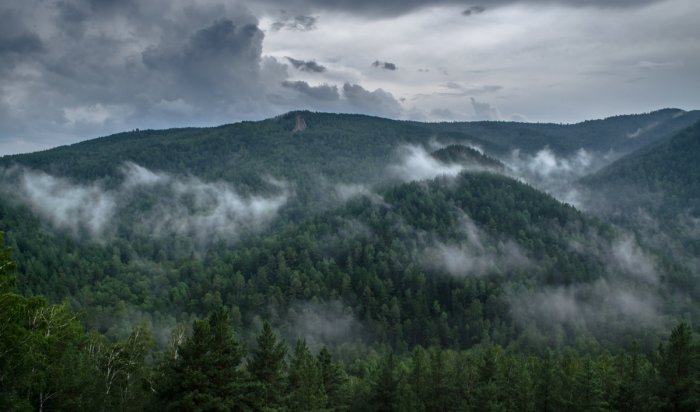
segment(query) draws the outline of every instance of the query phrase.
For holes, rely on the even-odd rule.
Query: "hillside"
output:
[[[614,190],[624,187],[638,192],[641,196],[621,196],[619,201],[634,201],[640,206],[653,206],[649,201],[654,196],[663,200],[663,205],[654,205],[656,210],[665,209],[671,211],[687,207],[692,215],[700,214],[698,207],[700,199],[700,166],[697,161],[700,155],[700,121],[669,138],[660,141],[618,160],[591,176],[584,178],[582,182],[597,189]]]
[[[548,152],[539,152],[521,175],[488,153],[490,135],[474,137],[458,132],[435,132],[442,125],[402,122],[364,116],[298,112],[259,122],[247,122],[213,128],[129,132],[37,153],[2,158],[5,197],[0,202],[0,227],[16,254],[21,291],[42,294],[57,302],[68,297],[74,307],[89,310],[88,322],[118,337],[139,317],[163,325],[205,313],[221,302],[239,308],[238,326],[251,327],[263,301],[271,306],[263,312],[282,323],[287,311],[304,302],[339,302],[371,329],[371,340],[399,347],[433,344],[467,347],[487,336],[504,344],[523,338],[523,321],[511,311],[530,296],[551,295],[582,311],[556,319],[565,336],[586,335],[613,343],[621,334],[607,334],[605,322],[616,322],[616,330],[626,330],[629,314],[619,302],[622,287],[635,291],[627,299],[647,299],[647,284],[661,277],[676,278],[672,263],[646,253],[638,241],[584,215],[523,183],[534,172],[540,185],[560,176],[537,171],[540,164],[549,167]],[[616,130],[656,118],[676,122],[685,117],[665,111],[567,126],[494,123],[488,127],[520,128],[524,144],[536,147],[540,134],[522,132],[529,129],[551,132],[566,129]],[[549,337],[547,322],[532,330],[545,308],[527,305],[518,312],[530,313],[529,333]],[[645,261],[640,285],[630,286],[629,258]],[[687,306],[680,302],[676,308],[654,307],[643,316],[657,324],[668,314]],[[652,292],[656,301],[671,292],[672,282]],[[596,300],[612,308],[607,317],[592,308]],[[522,181],[486,173],[482,170],[512,175]],[[439,331],[434,329],[444,315],[447,319]],[[302,117],[306,128],[294,130]],[[420,330],[432,330],[429,340]],[[477,328],[479,332],[468,332],[459,328]],[[554,164],[566,172],[571,166]],[[409,319],[420,319],[420,327]]]
[[[447,131],[463,133],[476,136],[498,146],[507,151],[517,149],[528,152],[539,150],[543,147],[548,146],[557,153],[564,154],[572,153],[581,148],[594,152],[605,153],[612,151],[618,153],[629,153],[673,134],[700,120],[700,111],[684,111],[677,109],[664,109],[644,114],[614,116],[599,120],[590,120],[574,124],[554,124],[503,122],[460,122],[435,124],[432,129],[440,132]]]
[[[130,161],[151,169],[191,174],[204,178],[250,183],[258,181],[262,172],[286,178],[316,174],[349,180],[355,178],[365,181],[390,159],[394,149],[401,144],[426,144],[432,140],[446,144],[471,144],[481,147],[487,154],[504,155],[515,149],[533,153],[547,146],[563,153],[570,153],[582,148],[589,151],[606,152],[610,150],[628,152],[668,136],[700,119],[700,111],[684,112],[673,108],[647,114],[614,117],[568,125],[505,122],[423,123],[389,120],[370,116],[303,112],[292,112],[272,119],[256,122],[245,122],[211,128],[197,128],[135,131],[122,133],[35,153],[2,157],[0,164],[7,166],[17,163],[56,174],[85,180],[116,176],[123,161]],[[298,114],[307,126],[303,131],[294,132]],[[626,136],[639,129],[647,130],[633,138]]]
[[[610,405],[627,406],[627,388],[618,383],[637,362],[626,350],[649,352],[639,387],[651,387],[670,355],[662,341],[679,317],[696,324],[700,289],[692,258],[692,241],[682,254],[661,248],[638,227],[621,227],[609,214],[586,214],[542,191],[568,187],[577,177],[612,160],[588,154],[602,147],[585,136],[631,126],[630,119],[594,122],[568,126],[491,123],[508,137],[517,128],[523,147],[486,135],[444,130],[445,124],[421,124],[361,116],[295,112],[272,119],[211,128],[129,132],[38,153],[3,158],[0,173],[0,229],[16,263],[16,295],[6,252],[0,250],[0,287],[4,324],[12,325],[12,335],[0,335],[1,379],[22,376],[8,387],[11,394],[24,393],[35,383],[34,368],[48,368],[34,352],[50,357],[57,369],[47,381],[64,393],[80,393],[80,406],[65,404],[68,410],[90,405],[156,405],[178,387],[184,368],[201,368],[203,376],[219,370],[200,357],[185,366],[203,347],[207,353],[227,353],[251,406],[262,400],[256,369],[264,347],[290,381],[302,372],[318,397],[305,398],[309,408],[363,410],[383,388],[381,382],[395,382],[406,395],[426,385],[410,381],[405,372],[441,374],[461,383],[464,370],[472,372],[479,391],[508,387],[515,379],[523,390],[549,402],[536,388],[550,384],[549,372],[572,381],[595,365]],[[671,138],[663,138],[587,178],[592,194],[614,193],[618,184],[649,194],[661,187],[677,192],[675,207],[695,205],[695,181],[684,181],[697,147],[697,125]],[[415,405],[484,405],[470,394],[413,398]],[[299,405],[302,389],[282,385],[274,390],[287,404]],[[558,395],[553,404],[564,407],[580,386],[551,385]],[[692,342],[689,326],[681,322],[670,339]],[[634,399],[669,396],[655,388]],[[43,332],[57,327],[63,333],[58,341]],[[114,385],[124,391],[120,397],[103,393]],[[123,379],[110,380],[115,361]],[[523,372],[519,378],[508,375],[514,364]],[[25,317],[25,313],[41,313],[41,323]],[[445,368],[443,361],[473,366]],[[428,386],[439,392],[450,386],[435,383]],[[311,384],[323,372],[329,382]],[[551,136],[569,136],[565,146]],[[555,151],[579,146],[569,155]]]

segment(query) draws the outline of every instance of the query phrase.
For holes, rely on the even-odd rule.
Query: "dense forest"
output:
[[[241,411],[272,410],[307,411],[529,411],[566,410],[695,411],[700,403],[700,346],[687,323],[677,324],[664,344],[654,351],[642,351],[635,345],[613,352],[601,350],[591,354],[569,349],[530,355],[486,341],[465,351],[417,346],[409,353],[395,355],[387,349],[375,351],[346,363],[337,362],[327,347],[313,352],[303,340],[290,347],[278,337],[267,322],[263,323],[253,345],[248,349],[234,333],[230,311],[224,307],[216,308],[203,319],[194,320],[189,328],[174,329],[168,347],[158,349],[148,329],[139,324],[124,340],[112,341],[83,327],[78,315],[64,305],[48,304],[43,298],[18,295],[14,292],[9,250],[3,249],[0,261],[0,367],[0,406],[5,410],[140,410]]]
[[[0,407],[4,410],[400,410],[404,411],[493,410],[696,410],[700,405],[700,345],[694,332],[699,314],[697,202],[698,113],[667,109],[656,112],[566,125],[489,122],[429,124],[350,115],[296,112],[259,122],[246,122],[214,128],[132,131],[46,151],[0,158],[0,231],[5,232],[0,267]],[[307,129],[293,130],[297,116],[303,117]]]

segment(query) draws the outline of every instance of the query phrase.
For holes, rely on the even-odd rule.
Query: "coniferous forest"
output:
[[[694,411],[700,408],[699,271],[698,164],[700,130],[699,113],[667,109],[655,112],[566,125],[501,122],[418,123],[365,116],[294,112],[267,120],[204,128],[131,131],[50,150],[0,158],[0,225],[4,246],[0,255],[0,410],[374,411]],[[654,123],[643,139],[630,139],[626,134]]]

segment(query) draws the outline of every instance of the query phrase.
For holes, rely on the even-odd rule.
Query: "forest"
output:
[[[696,156],[700,155],[698,113],[669,110],[566,125],[503,122],[427,123],[396,121],[365,116],[296,112],[259,122],[245,122],[213,128],[132,131],[46,151],[0,158],[0,231],[4,232],[0,266],[0,407],[4,410],[409,411],[606,411],[610,410],[693,411],[700,407],[700,342],[696,334],[700,313],[698,189]],[[293,132],[296,116],[303,116],[307,129]],[[644,137],[629,139],[628,134],[647,127]]]

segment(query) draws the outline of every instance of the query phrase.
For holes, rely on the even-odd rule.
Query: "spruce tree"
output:
[[[249,409],[242,373],[239,368],[244,352],[233,334],[229,313],[226,308],[221,307],[208,315],[208,320],[198,320],[194,322],[192,335],[182,344],[177,353],[177,357],[166,367],[164,386],[159,394],[166,410],[211,411],[241,411]]]
[[[253,384],[255,395],[255,402],[260,409],[269,411],[279,409],[282,405],[282,397],[284,390],[284,374],[285,364],[284,360],[287,349],[283,341],[278,341],[269,323],[265,322],[262,331],[257,337],[257,347],[253,352],[252,356],[247,365],[247,368]]]
[[[320,372],[316,360],[311,354],[305,342],[303,341],[297,341],[294,352],[290,361],[288,377],[288,391],[289,395],[287,403],[289,410],[296,411],[314,411],[321,410],[325,404],[325,399],[323,391]]]
[[[692,332],[689,325],[683,322],[676,326],[672,331],[669,341],[661,351],[661,359],[660,372],[662,380],[661,397],[664,403],[663,410],[676,412],[695,411],[700,408],[700,402],[698,402],[697,357],[692,340]]]

